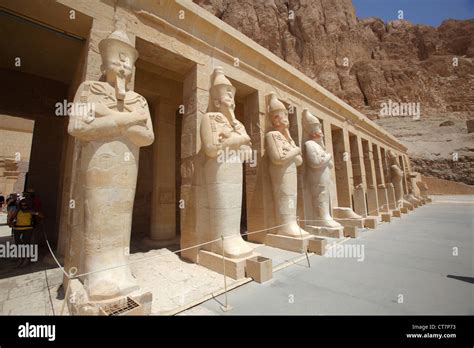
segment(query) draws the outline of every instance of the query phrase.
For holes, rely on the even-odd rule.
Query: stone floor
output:
[[[176,254],[166,248],[144,252],[137,252],[130,255],[131,269],[141,285],[142,290],[153,292],[152,314],[172,314],[189,304],[194,302],[198,303],[219,294],[224,289],[224,279],[222,275],[195,264],[181,260]],[[64,291],[62,285],[62,271],[55,265],[50,257],[45,257],[42,261],[32,264],[26,268],[15,269],[15,261],[9,260],[0,260],[0,314],[7,315],[19,315],[23,314],[42,315],[59,315],[63,309],[63,314],[68,314],[67,307],[63,308]],[[259,254],[272,258],[274,267],[284,264],[302,255],[261,245],[251,244]],[[0,243],[12,242],[10,229],[6,225],[1,226],[4,216],[0,215]],[[227,287],[231,288],[242,283],[227,277]]]
[[[227,287],[237,287],[229,292],[228,298],[234,309],[226,314],[428,314],[432,313],[449,314],[461,314],[474,313],[468,302],[473,303],[472,283],[463,280],[474,278],[472,266],[474,196],[443,196],[434,198],[434,204],[424,206],[392,222],[379,225],[377,229],[362,232],[360,238],[353,240],[344,240],[345,244],[364,244],[366,256],[365,262],[343,259],[332,259],[310,255],[311,269],[305,257],[299,254],[259,245],[254,245],[258,253],[272,259],[274,268],[279,269],[272,280],[263,284],[245,281],[238,283],[227,277]],[[152,314],[174,314],[182,310],[184,315],[223,314],[219,307],[224,302],[223,289],[223,276],[197,265],[180,260],[178,256],[167,249],[133,253],[130,257],[133,271],[143,288],[153,292]],[[60,314],[63,303],[62,272],[49,259],[22,269],[15,269],[12,261],[0,260],[0,315],[19,315],[23,314],[44,315]],[[10,229],[6,226],[1,226],[3,218],[0,214],[0,244],[10,239]],[[405,301],[412,306],[396,304],[396,297],[399,292],[405,293]],[[460,245],[460,254],[456,259],[449,255],[454,245]],[[295,295],[294,303],[288,304],[288,295]],[[187,310],[187,305],[203,303]]]
[[[275,273],[273,279],[263,284],[251,282],[229,292],[228,301],[234,310],[223,312],[220,308],[220,304],[211,299],[180,314],[185,315],[265,315],[286,314],[315,315],[474,315],[474,196],[434,196],[432,204],[423,206],[408,214],[379,225],[377,229],[362,232],[359,238],[348,240],[344,245],[364,246],[364,259],[360,262],[350,257],[337,258],[314,256],[310,258],[311,268],[306,267],[304,260],[300,263],[301,267],[289,267]]]

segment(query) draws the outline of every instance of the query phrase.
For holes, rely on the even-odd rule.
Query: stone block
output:
[[[320,236],[322,236],[334,238],[342,238],[343,236],[343,227],[334,228],[324,227],[315,226],[309,225],[305,225],[305,230],[313,235]]]
[[[378,217],[366,217],[368,218],[364,218],[364,227],[372,229],[375,229],[377,227],[378,221]]]
[[[363,228],[364,226],[364,220],[363,218],[359,219],[351,219],[335,218],[335,220],[345,227],[354,227]]]
[[[326,239],[322,238],[315,238],[310,240],[309,239],[308,247],[308,251],[314,253],[318,255],[324,255],[326,251],[327,241]]]
[[[401,217],[401,211],[397,209],[398,210],[392,210],[392,216],[395,217]]]
[[[198,254],[198,264],[199,264],[211,270],[224,275],[224,261],[225,263],[225,275],[233,279],[237,280],[245,278],[245,272],[246,260],[252,257],[258,256],[257,254],[253,254],[249,257],[233,259],[225,257],[223,262],[223,256],[215,253],[203,250],[200,250]]]
[[[309,236],[301,238],[299,237],[297,238],[283,235],[273,234],[266,234],[265,244],[269,246],[296,252],[303,253],[307,250],[308,242],[314,236]]]
[[[78,279],[74,279],[69,282],[69,295],[66,300],[70,315],[101,315],[101,309],[118,301],[124,301],[128,297],[140,305],[139,311],[134,315],[147,315],[151,314],[152,298],[152,293],[139,290],[133,292],[126,296],[121,296],[116,298],[97,301],[89,299],[87,292],[81,282]]]
[[[391,213],[381,213],[381,216],[382,222],[391,222],[391,217],[392,217]]]
[[[345,226],[344,229],[344,236],[347,237],[355,238],[359,237],[359,232],[357,228],[358,227],[352,226]]]
[[[262,283],[272,279],[272,271],[273,273],[272,264],[272,260],[268,258],[261,256],[256,256],[246,260],[246,265],[245,272],[247,277],[250,277],[258,283]]]

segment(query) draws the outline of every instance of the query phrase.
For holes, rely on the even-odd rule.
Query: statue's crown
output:
[[[138,57],[138,52],[133,45],[125,32],[118,29],[113,32],[105,39],[101,40],[99,44],[99,50],[102,56],[107,56],[111,51],[116,50],[122,53],[126,53],[127,55],[131,57],[132,63],[134,63]]]
[[[285,105],[277,98],[276,93],[273,92],[269,94],[268,101],[268,112],[271,116],[274,112],[282,110],[287,111]]]
[[[304,109],[303,112],[302,119],[303,127],[306,128],[313,125],[320,125],[320,122],[317,117],[316,117],[310,113],[308,109]]]
[[[230,89],[235,97],[235,92],[236,90],[231,83],[224,74],[224,71],[222,67],[216,67],[213,73],[211,89],[210,91],[213,98],[217,98],[220,97],[221,93],[226,91]]]

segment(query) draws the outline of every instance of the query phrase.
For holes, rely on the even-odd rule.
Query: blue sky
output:
[[[417,24],[426,24],[434,26],[439,26],[443,20],[450,18],[457,19],[465,19],[474,18],[474,0],[352,0],[356,13],[359,18],[363,18],[373,16],[381,18],[386,22],[390,20],[398,19],[398,11],[403,9],[404,19]]]

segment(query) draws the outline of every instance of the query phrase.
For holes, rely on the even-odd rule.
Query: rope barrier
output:
[[[56,263],[66,277],[70,280],[75,279],[89,275],[95,273],[97,273],[115,269],[138,263],[159,257],[168,256],[168,254],[161,254],[143,258],[123,264],[107,268],[100,269],[71,276],[71,275],[66,272],[63,266],[59,262],[55,256],[48,241],[46,233],[44,232],[48,248]],[[291,222],[287,223],[260,230],[250,232],[242,233],[242,234],[224,237],[223,238],[226,239],[236,238],[240,236],[250,235],[263,232],[268,231],[279,228],[286,225],[291,224]],[[206,245],[220,241],[222,237],[206,242],[198,244],[188,247],[177,250],[172,252],[174,254],[193,249]]]

